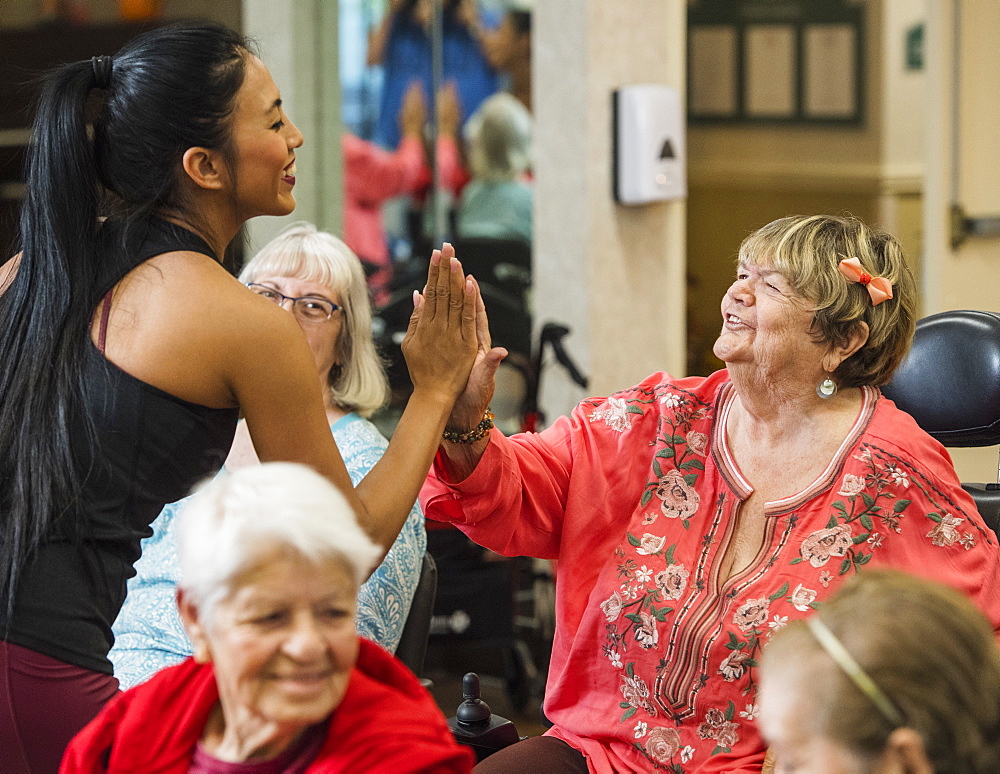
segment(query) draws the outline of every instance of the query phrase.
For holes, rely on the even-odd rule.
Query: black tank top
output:
[[[81,539],[69,534],[53,534],[40,546],[36,559],[29,564],[21,578],[6,640],[77,666],[109,674],[113,672],[107,654],[113,643],[112,626],[126,595],[126,583],[140,554],[140,540],[152,534],[150,525],[164,505],[186,496],[195,484],[219,470],[229,452],[238,418],[238,409],[214,409],[180,399],[126,373],[106,359],[88,337],[86,359],[89,387],[83,401],[83,416],[75,417],[76,437],[82,437],[83,421],[91,422],[96,434],[96,450],[76,449],[83,478]],[[155,218],[129,245],[121,246],[112,227],[104,229],[107,249],[128,249],[135,258],[133,266],[165,252],[185,250],[217,257],[200,237],[176,225]],[[0,608],[0,624],[6,624],[4,611]]]

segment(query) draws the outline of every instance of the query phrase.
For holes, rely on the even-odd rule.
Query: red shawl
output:
[[[441,713],[426,690],[404,666],[377,645],[362,639],[359,657],[344,698],[331,717],[326,740],[316,760],[306,769],[311,774],[332,774],[336,772],[434,772],[468,774],[474,762],[471,750],[455,743]],[[131,774],[142,771],[151,774],[187,774],[210,712],[219,698],[212,665],[200,665],[189,659],[176,666],[165,669],[146,682],[115,698],[70,742],[60,768],[61,774]]]

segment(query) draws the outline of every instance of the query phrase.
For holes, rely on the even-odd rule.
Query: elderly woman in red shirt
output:
[[[891,566],[945,581],[974,600],[996,628],[1000,622],[1000,568],[996,539],[961,488],[947,453],[877,389],[888,381],[909,347],[915,325],[916,289],[898,242],[851,217],[787,217],[765,226],[743,241],[734,281],[721,302],[722,327],[713,351],[727,367],[709,376],[678,379],[661,372],[608,398],[589,398],[543,433],[505,437],[483,420],[501,350],[484,350],[451,419],[423,498],[426,516],[450,518],[474,540],[501,554],[558,559],[556,627],[544,711],[554,725],[546,735],[508,748],[480,764],[483,771],[524,771],[527,760],[560,759],[543,770],[582,772],[758,772],[766,751],[757,726],[758,659],[770,635],[792,620],[806,617],[847,579],[873,565]]]

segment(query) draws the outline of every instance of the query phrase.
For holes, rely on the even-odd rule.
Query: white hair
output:
[[[469,149],[469,162],[474,177],[488,183],[507,182],[515,180],[531,167],[531,148],[532,118],[526,107],[516,98],[506,93],[498,93],[488,98],[469,119],[464,130]]]
[[[178,517],[176,530],[180,575],[179,585],[209,618],[212,607],[231,593],[238,577],[268,555],[285,551],[315,564],[332,559],[342,561],[352,572],[359,587],[383,553],[358,524],[353,510],[339,490],[324,477],[307,466],[295,463],[271,462],[220,475],[200,486]]]
[[[339,294],[343,327],[336,346],[339,364],[331,369],[329,380],[333,400],[338,407],[368,417],[384,405],[389,396],[389,387],[383,363],[373,343],[371,305],[362,265],[355,253],[341,240],[328,232],[320,231],[311,223],[300,221],[289,225],[259,251],[243,268],[239,276],[240,282],[251,283],[268,276],[297,278],[325,285]]]

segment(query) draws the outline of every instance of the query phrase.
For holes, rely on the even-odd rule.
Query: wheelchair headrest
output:
[[[946,446],[973,447],[1000,444],[1000,315],[990,312],[963,310],[938,313],[918,321],[912,347],[890,383],[883,388],[883,393],[914,418],[920,427]]]

